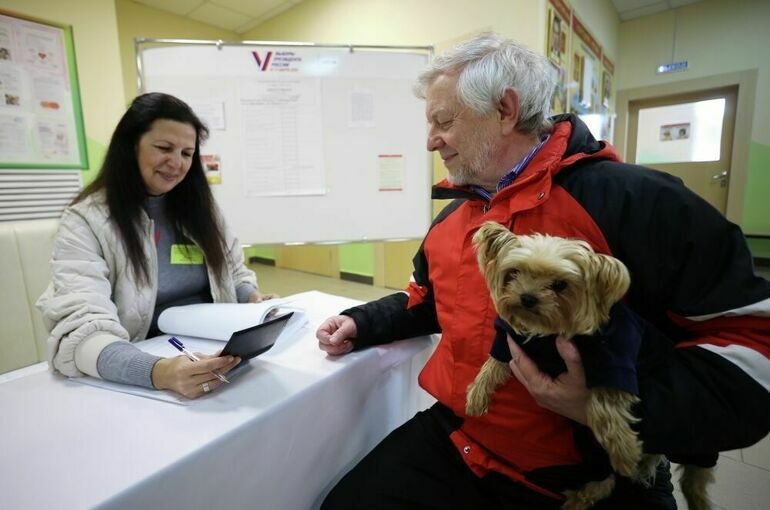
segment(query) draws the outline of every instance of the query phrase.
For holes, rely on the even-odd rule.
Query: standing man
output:
[[[471,239],[483,222],[495,221],[520,234],[541,233],[585,240],[598,252],[614,255],[627,265],[633,282],[624,302],[641,318],[630,327],[643,339],[638,369],[641,404],[636,408],[637,430],[647,453],[668,453],[672,458],[710,460],[713,452],[745,447],[763,438],[770,428],[770,283],[754,275],[751,257],[740,229],[670,175],[621,162],[610,144],[596,141],[582,121],[570,114],[548,119],[553,84],[546,59],[512,41],[488,33],[462,44],[432,62],[419,78],[418,94],[425,98],[429,127],[427,150],[439,152],[450,177],[434,187],[433,199],[455,199],[437,216],[414,260],[415,272],[406,293],[398,293],[328,318],[316,331],[320,348],[331,355],[418,335],[441,332],[441,341],[419,377],[420,384],[439,401],[390,434],[333,489],[324,504],[324,509],[376,508],[541,509],[560,508],[563,490],[582,486],[590,478],[590,459],[581,458],[573,436],[574,422],[586,424],[587,390],[580,355],[570,339],[559,338],[556,344],[568,370],[554,379],[546,375],[511,341],[513,378],[498,390],[487,414],[475,418],[465,415],[466,389],[489,354],[496,312],[477,263]],[[667,464],[660,466],[654,484],[649,488],[621,478],[612,496],[595,507],[605,509],[675,509]]]

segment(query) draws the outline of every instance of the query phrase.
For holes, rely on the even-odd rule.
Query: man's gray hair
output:
[[[442,75],[458,75],[457,91],[458,99],[480,116],[489,115],[497,109],[506,89],[513,89],[519,97],[519,118],[516,127],[520,132],[541,134],[550,130],[550,105],[555,83],[547,59],[518,43],[494,33],[483,33],[473,39],[461,43],[449,51],[435,58],[419,76],[415,89],[416,96],[424,99],[429,86]]]

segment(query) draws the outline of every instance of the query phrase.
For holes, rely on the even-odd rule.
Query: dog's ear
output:
[[[516,236],[500,224],[492,222],[487,222],[474,234],[473,241],[477,251],[477,256],[480,267],[483,273],[487,268],[488,263],[494,261],[502,248],[506,246],[515,247],[520,244]]]
[[[604,308],[607,310],[624,296],[630,285],[630,275],[625,265],[619,260],[613,257],[602,254],[594,254],[591,255],[591,265],[594,278],[596,295],[600,298]]]

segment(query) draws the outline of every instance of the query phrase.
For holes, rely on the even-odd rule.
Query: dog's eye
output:
[[[510,269],[506,274],[504,280],[504,284],[508,284],[517,278],[519,274],[519,270],[517,269]]]
[[[560,292],[564,291],[567,287],[568,285],[566,281],[562,280],[555,280],[551,285],[551,289],[555,292]]]

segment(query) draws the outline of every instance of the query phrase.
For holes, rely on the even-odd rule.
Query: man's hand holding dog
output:
[[[316,332],[316,336],[319,342],[319,348],[330,355],[343,355],[353,350],[353,342],[350,340],[355,337],[357,333],[357,327],[354,320],[350,316],[337,315],[329,318],[321,324]]]
[[[556,347],[568,370],[554,378],[541,371],[537,366],[509,336],[508,344],[513,358],[509,364],[514,375],[529,392],[540,406],[585,425],[587,422],[586,409],[589,397],[589,391],[586,384],[583,366],[578,350],[572,341],[562,336],[556,338]]]

